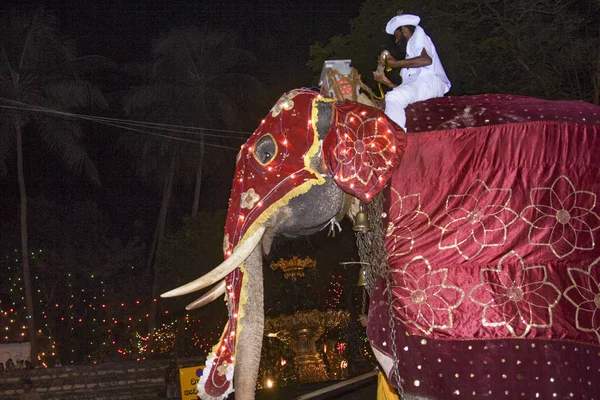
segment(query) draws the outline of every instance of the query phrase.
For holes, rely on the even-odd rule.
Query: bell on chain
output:
[[[360,287],[366,286],[366,279],[365,277],[366,273],[365,266],[362,266],[359,271],[359,276],[357,286]]]
[[[354,224],[353,229],[355,231],[364,233],[365,232],[370,231],[371,228],[367,213],[364,210],[364,205],[361,203],[359,212],[356,215]]]

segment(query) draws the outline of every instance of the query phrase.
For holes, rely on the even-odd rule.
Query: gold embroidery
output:
[[[590,191],[576,190],[572,182],[565,176],[560,176],[555,179],[550,187],[540,187],[530,190],[530,200],[531,204],[523,209],[520,216],[530,227],[527,241],[532,245],[549,247],[557,258],[563,258],[568,256],[576,250],[592,250],[595,246],[594,232],[600,228],[600,218],[593,210],[596,204],[596,194]]]
[[[461,304],[465,294],[460,288],[454,286],[446,285],[448,270],[444,268],[433,270],[428,260],[420,256],[416,256],[401,269],[391,269],[394,277],[391,289],[394,295],[393,304],[399,312],[399,318],[405,323],[413,325],[422,332],[429,335],[436,329],[449,329],[453,327],[453,310]]]
[[[561,293],[555,285],[547,282],[547,274],[546,267],[542,265],[526,267],[520,255],[512,251],[501,258],[496,269],[483,268],[480,272],[480,284],[474,287],[469,294],[470,299],[476,304],[483,307],[481,325],[488,327],[505,327],[512,336],[523,337],[530,331],[532,327],[541,328],[551,327],[553,323],[552,310],[558,303]]]
[[[292,99],[299,93],[295,90],[290,92],[283,95],[273,107],[271,110],[271,115],[276,118],[282,111],[286,110],[290,110],[294,107],[294,103]]]
[[[223,361],[217,368],[217,372],[219,376],[224,376],[227,374],[229,365],[230,365],[227,361]]]
[[[353,171],[347,175],[340,175],[339,179],[343,182],[357,180],[366,185],[372,179],[374,172],[386,172],[392,165],[392,160],[396,155],[395,146],[392,142],[394,136],[389,132],[379,132],[380,128],[378,118],[370,118],[351,112],[346,115],[345,120],[338,123],[338,134],[343,133],[343,140],[339,140],[334,151],[339,163],[346,166],[348,171]]]
[[[567,288],[564,293],[565,298],[576,307],[576,311],[575,320],[577,329],[586,332],[594,332],[600,343],[600,258],[597,258],[589,267],[587,271],[577,268],[568,268],[568,273],[573,285]]]
[[[396,189],[391,188],[391,202],[389,216],[396,216],[393,221],[389,222],[386,233],[387,240],[391,241],[389,251],[389,256],[401,256],[409,254],[414,247],[415,239],[429,227],[430,223],[430,219],[429,215],[421,211],[421,201],[420,194],[413,194],[405,196],[401,196]]]
[[[472,259],[479,255],[485,247],[496,247],[503,246],[506,242],[508,234],[508,228],[518,218],[518,214],[508,207],[513,191],[509,188],[489,188],[482,180],[475,180],[464,194],[450,195],[446,198],[446,212],[432,225],[441,230],[438,248],[442,250],[455,248],[461,256],[467,259]]]

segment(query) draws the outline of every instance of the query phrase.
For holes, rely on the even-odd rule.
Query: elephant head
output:
[[[342,219],[348,201],[357,198],[367,203],[382,189],[402,158],[406,144],[405,134],[379,110],[348,101],[339,103],[310,90],[297,89],[283,95],[247,142],[242,147],[238,155],[225,229],[223,248],[226,261],[209,273],[181,287],[164,294],[164,297],[183,295],[217,283],[211,291],[188,307],[195,307],[226,293],[229,315],[228,323],[220,340],[207,359],[205,372],[198,386],[200,397],[204,399],[223,399],[233,390],[234,365],[236,399],[253,399],[258,372],[264,325],[262,267],[262,253],[268,254],[274,235],[296,236],[312,234],[336,219]]]

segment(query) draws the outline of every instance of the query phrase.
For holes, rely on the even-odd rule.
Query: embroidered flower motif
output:
[[[338,124],[338,129],[342,131],[345,138],[337,143],[335,153],[339,155],[339,162],[344,170],[352,172],[338,177],[344,182],[353,179],[357,179],[365,185],[370,181],[374,172],[385,171],[389,169],[393,158],[396,154],[392,139],[391,133],[379,132],[383,129],[378,122],[378,118],[366,117],[351,112],[346,115],[345,121]]]
[[[464,259],[471,259],[479,255],[485,247],[502,246],[507,242],[507,228],[518,218],[518,214],[508,207],[512,194],[511,188],[489,188],[482,180],[475,180],[464,194],[454,195],[448,195],[446,202],[446,211],[433,225],[441,230],[439,249],[450,249],[455,248]]]
[[[391,188],[391,204],[389,212],[389,216],[395,216],[395,219],[389,221],[386,233],[386,238],[388,242],[388,250],[389,256],[401,256],[409,254],[413,249],[415,238],[428,228],[430,224],[430,220],[429,215],[421,211],[421,201],[420,194],[413,194],[405,196],[401,196],[394,188]]]
[[[392,280],[393,304],[399,312],[399,317],[404,323],[411,324],[425,334],[431,334],[434,329],[448,329],[453,327],[453,316],[452,311],[462,303],[465,293],[458,287],[446,285],[448,270],[443,268],[433,271],[429,261],[421,256],[416,256],[401,269],[395,269],[391,271],[394,275]]]
[[[294,106],[294,102],[292,99],[297,95],[297,91],[292,91],[283,95],[273,107],[271,110],[271,115],[276,118],[282,111],[287,110],[291,110]]]
[[[561,296],[560,292],[554,284],[547,282],[547,274],[545,266],[537,266],[525,267],[522,259],[516,252],[511,251],[500,259],[497,269],[481,269],[480,274],[480,283],[471,290],[469,296],[474,303],[483,307],[482,320],[482,325],[488,327],[505,327],[514,337],[524,337],[533,327],[540,328],[547,328],[553,325],[552,310],[557,304]]]
[[[230,365],[227,361],[223,361],[217,368],[217,372],[219,376],[224,376],[228,373],[228,369]]]
[[[260,199],[260,196],[255,192],[253,188],[252,188],[248,190],[248,191],[241,194],[241,206],[244,210],[244,208],[248,209],[252,209],[255,205]]]
[[[576,313],[575,317],[577,329],[586,332],[594,332],[600,343],[600,258],[597,258],[589,267],[587,271],[576,268],[569,268],[568,273],[573,284],[564,291],[564,297],[576,307]]]
[[[600,217],[593,210],[596,204],[596,193],[576,189],[572,183],[566,176],[559,176],[550,187],[543,187],[535,188],[530,191],[530,197],[531,205],[525,207],[521,213],[521,218],[530,225],[528,239],[530,244],[540,246],[548,246],[557,258],[563,258],[570,255],[576,250],[591,250],[595,247],[594,231],[600,228]]]

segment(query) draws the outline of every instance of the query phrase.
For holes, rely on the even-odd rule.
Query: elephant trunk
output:
[[[237,346],[239,350],[236,359],[236,373],[234,381],[235,395],[236,400],[254,400],[259,368],[264,328],[264,296],[261,246],[256,246],[245,262],[248,279],[246,288],[248,295],[245,307],[245,314],[241,321],[242,329],[238,337]]]

